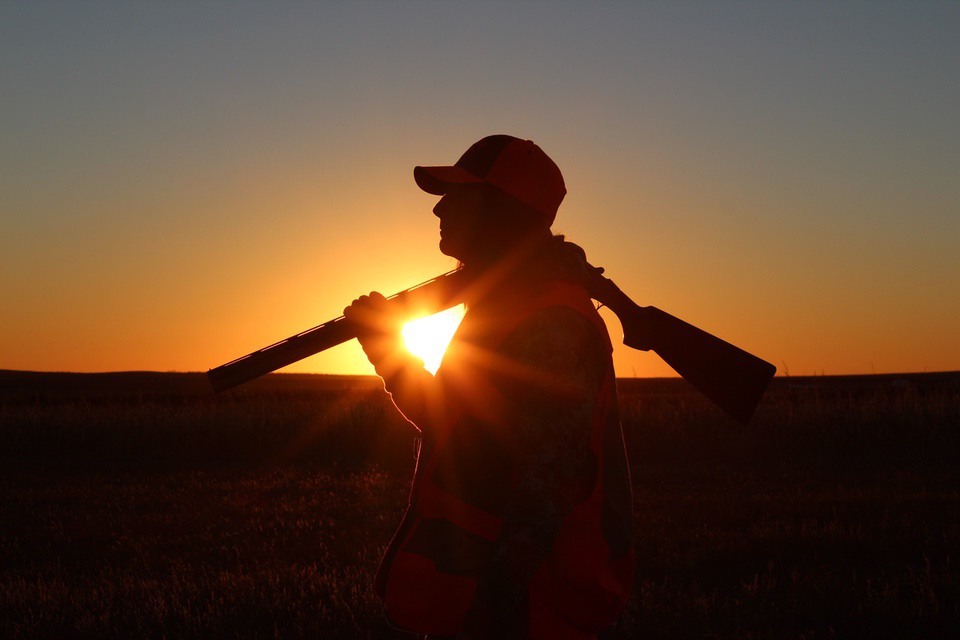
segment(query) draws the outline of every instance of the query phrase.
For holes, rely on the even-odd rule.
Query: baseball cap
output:
[[[486,136],[471,146],[453,166],[417,166],[414,170],[415,181],[422,190],[435,195],[444,195],[449,189],[450,185],[487,183],[521,202],[543,217],[549,226],[553,223],[559,206],[566,192],[562,174],[556,164],[534,142],[502,134]]]

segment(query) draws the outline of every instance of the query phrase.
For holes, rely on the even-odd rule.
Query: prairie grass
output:
[[[0,638],[79,637],[407,638],[386,625],[372,587],[372,574],[404,508],[413,458],[412,432],[373,381],[278,376],[217,398],[199,392],[171,373],[161,387],[65,381],[46,387],[9,375],[0,386]],[[738,427],[680,381],[621,381],[621,406],[635,492],[636,584],[627,610],[608,638],[956,638],[960,617],[960,375],[905,378],[776,380],[749,428]]]

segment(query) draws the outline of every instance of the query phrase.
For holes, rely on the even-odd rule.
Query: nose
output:
[[[440,199],[434,207],[432,211],[437,218],[442,218],[447,209],[446,203],[447,201],[447,196],[445,193]]]

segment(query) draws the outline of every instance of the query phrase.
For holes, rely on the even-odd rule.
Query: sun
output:
[[[425,368],[434,374],[438,369],[446,348],[460,323],[465,312],[462,304],[452,308],[430,316],[420,318],[407,322],[402,329],[402,334],[406,348],[412,353],[424,361]]]

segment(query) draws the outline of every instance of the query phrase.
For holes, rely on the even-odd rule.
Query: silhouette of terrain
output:
[[[0,371],[0,637],[283,637],[404,638],[385,624],[371,582],[385,542],[393,532],[406,504],[413,461],[412,429],[394,411],[377,378],[276,373],[219,395],[208,392],[204,374],[143,372],[87,374]],[[743,428],[680,379],[621,379],[618,384],[635,501],[637,580],[627,611],[608,638],[791,637],[951,638],[960,626],[960,372],[898,375],[775,378],[749,426]]]

